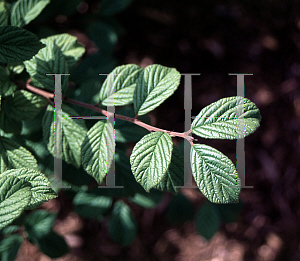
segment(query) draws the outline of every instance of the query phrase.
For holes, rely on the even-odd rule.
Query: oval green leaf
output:
[[[104,82],[100,91],[100,100],[104,106],[121,106],[129,104],[133,102],[133,96],[136,86],[136,82],[139,76],[143,69],[139,66],[134,64],[127,64],[129,65],[124,65],[116,67],[108,76]]]
[[[174,68],[166,67],[156,64],[146,67],[140,75],[137,81],[137,85],[134,94],[134,107],[136,115],[142,115],[147,113],[153,110],[157,107],[173,94],[179,85],[180,81],[180,75],[178,71]]]
[[[15,219],[20,216],[23,211],[30,201],[32,196],[30,183],[18,178],[13,176],[6,177],[2,174],[0,176],[0,229],[1,229],[11,223]]]
[[[15,169],[24,167],[29,168],[38,168],[37,162],[33,155],[32,156],[31,152],[26,149],[18,144],[18,143],[11,139],[3,137],[0,136],[0,173],[10,169],[15,168]]]
[[[238,174],[231,160],[219,151],[209,146],[201,144],[194,144],[191,149],[191,166],[193,175],[196,183],[200,190],[211,202],[224,204],[227,203],[237,203],[239,199],[240,187],[240,179],[238,178]]]
[[[82,56],[85,52],[85,48],[80,44],[78,42],[76,37],[68,34],[66,33],[62,33],[64,34],[61,34],[50,36],[42,40],[46,42],[50,42],[55,43],[56,46],[61,50],[68,65],[69,69],[73,67],[76,63]]]
[[[28,61],[25,61],[24,63],[26,70],[32,78],[32,84],[38,87],[53,91],[54,89],[54,75],[45,75],[48,74],[68,74],[69,72],[68,64],[62,51],[53,39],[50,39],[42,39],[41,42],[46,44],[46,48],[41,49],[33,58]],[[68,75],[63,75],[61,79],[62,81],[62,89],[66,90],[68,83]]]
[[[132,171],[138,183],[142,185],[147,192],[152,188],[158,185],[164,177],[170,165],[173,147],[172,139],[169,134],[159,131],[160,132],[155,132],[145,135],[134,147],[132,153],[130,157],[130,162]]]
[[[32,169],[22,168],[18,169],[15,169],[6,171],[0,175],[1,179],[3,176],[4,178],[11,177],[16,177],[22,180],[24,180],[30,183],[31,187],[31,192],[32,194],[30,202],[28,204],[25,209],[30,210],[37,208],[43,203],[49,201],[49,200],[57,197],[58,196],[55,192],[50,186],[50,183],[47,177],[42,173]]]
[[[122,201],[117,201],[114,205],[113,211],[109,221],[108,230],[110,235],[112,239],[123,246],[128,246],[135,238],[137,234],[137,230],[135,218],[134,218],[128,205],[127,205]]]
[[[17,0],[12,7],[10,20],[12,25],[22,27],[27,24],[28,24],[38,16],[42,11],[50,2],[50,0]]]
[[[193,122],[191,128],[193,133],[203,138],[218,139],[238,139],[243,138],[254,132],[259,127],[261,118],[259,110],[253,102],[248,99],[237,96],[220,99],[219,101],[213,103],[202,109]]]
[[[114,131],[112,125],[108,122],[98,121],[88,132],[82,144],[81,150],[82,160],[82,164],[84,168],[89,175],[93,176],[98,183],[101,184],[109,169],[114,156]]]
[[[77,168],[79,168],[81,164],[81,145],[87,132],[84,120],[74,118],[70,118],[70,116],[77,116],[78,114],[72,109],[66,105],[63,105],[62,131],[62,158],[68,163],[73,165]],[[48,149],[53,156],[55,156],[55,131],[54,110],[53,105],[49,104],[43,118],[42,124],[43,130],[43,137]]]
[[[31,59],[35,55],[36,55],[41,48],[46,47],[39,40],[36,35],[26,30],[19,27],[14,26],[5,26],[0,26],[0,63],[4,63],[15,62],[23,61]]]

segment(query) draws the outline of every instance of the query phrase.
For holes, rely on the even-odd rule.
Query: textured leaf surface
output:
[[[37,54],[40,49],[44,47],[44,46],[39,40],[36,35],[26,30],[19,27],[13,26],[0,26],[0,62],[3,63],[23,61],[31,59],[35,55]]]
[[[174,68],[170,68],[155,64],[146,67],[140,75],[137,81],[137,85],[134,94],[134,107],[136,114],[141,115],[145,114],[153,110],[157,107],[173,94],[177,88],[180,82],[180,75],[178,71]]]
[[[33,155],[26,149],[13,140],[5,137],[0,137],[0,174],[5,171],[10,169],[15,168],[15,169],[24,167],[29,168],[38,168],[37,162]]]
[[[128,246],[135,238],[137,234],[136,222],[134,218],[128,205],[121,201],[117,201],[114,205],[113,211],[110,219],[108,227],[109,233],[112,239],[123,246]]]
[[[9,15],[10,4],[6,2],[2,1],[0,3],[0,26],[4,26],[8,25],[8,21]]]
[[[56,218],[56,214],[51,213],[45,210],[36,210],[25,217],[25,221],[24,223],[26,232],[27,232],[29,237],[32,238],[40,238],[45,236],[51,232],[52,230],[53,225]]]
[[[113,144],[114,134],[113,126],[108,122],[98,121],[88,132],[82,144],[81,152],[82,156],[82,164],[84,168],[88,174],[94,177],[98,184],[101,184],[103,179],[106,175],[111,165],[114,155],[114,148]]]
[[[173,146],[172,140],[169,134],[162,132],[154,132],[144,136],[134,147],[132,153],[130,157],[131,168],[134,175],[138,183],[142,185],[147,192],[159,184],[165,175],[167,171],[171,161]]]
[[[69,116],[77,116],[78,114],[72,109],[66,105],[63,105],[63,111],[62,126],[61,130],[62,134],[62,157],[66,162],[71,164],[78,168],[80,167],[81,163],[81,145],[87,132],[85,124],[83,120],[74,118],[69,118]],[[43,118],[43,137],[48,149],[53,156],[55,155],[55,130],[54,111],[54,106],[49,104]]]
[[[10,74],[8,69],[2,66],[0,66],[0,96],[8,96],[13,94],[17,87],[16,84],[11,81],[9,75]]]
[[[1,240],[0,245],[0,252],[1,260],[4,261],[12,261],[16,260],[16,257],[18,253],[20,247],[22,243],[23,239],[21,235],[11,235],[8,237],[6,237]]]
[[[74,198],[73,203],[75,207],[75,211],[81,216],[87,218],[94,219],[99,221],[103,221],[104,216],[108,211],[112,204],[112,198],[110,197],[103,196],[97,195],[90,193],[80,192],[79,191]]]
[[[210,240],[218,230],[219,229],[221,220],[219,214],[218,210],[215,205],[209,202],[207,202],[202,205],[200,209],[196,215],[195,221],[196,231],[207,240]]]
[[[31,187],[30,183],[13,176],[5,177],[3,172],[0,176],[0,229],[1,229],[10,223],[15,219],[20,216],[22,212],[29,203],[32,195],[31,191]]]
[[[136,86],[136,82],[139,76],[143,69],[139,66],[134,64],[127,64],[129,65],[124,65],[116,67],[108,76],[102,86],[100,93],[100,100],[102,101],[102,105],[106,106],[108,105],[121,106],[129,104],[133,102],[133,96]]]
[[[32,169],[22,168],[18,169],[15,169],[6,171],[0,175],[1,178],[14,177],[16,177],[20,179],[30,183],[31,187],[31,192],[32,194],[31,199],[26,208],[27,209],[34,209],[38,207],[44,202],[49,201],[49,200],[57,197],[57,195],[54,190],[50,187],[50,183],[47,178],[44,174],[39,172]]]
[[[247,99],[237,96],[220,99],[219,101],[213,103],[202,109],[193,122],[191,128],[193,133],[201,137],[205,138],[228,139],[233,139],[242,138],[247,136],[255,131],[259,127],[261,118],[259,110],[254,103]],[[236,113],[244,109],[244,114],[238,114]]]
[[[24,25],[28,24],[38,16],[42,11],[50,2],[50,0],[18,0],[13,6],[11,12],[11,24],[15,26],[23,27]]]
[[[9,112],[9,116],[14,120],[17,121],[28,120],[32,119],[36,116],[37,116],[41,109],[43,107],[47,105],[47,100],[44,98],[40,96],[24,90],[19,91],[15,92],[14,96],[9,96],[5,101],[3,104],[3,109],[7,112]]]
[[[47,45],[46,47],[40,50],[33,58],[28,61],[23,62],[27,71],[32,79],[32,84],[38,87],[53,91],[55,86],[54,85],[54,75],[45,75],[48,74],[68,74],[69,72],[68,64],[62,51],[58,46],[54,40],[50,39],[42,39],[41,42]],[[68,75],[63,75],[65,76],[61,76],[62,86],[63,90],[67,89],[68,79]]]
[[[82,56],[85,52],[85,48],[80,44],[78,42],[76,37],[65,33],[61,34],[50,36],[44,39],[47,42],[51,42],[55,44],[61,50],[68,65],[69,69],[73,67],[76,63]]]
[[[235,167],[228,157],[227,157],[219,151],[209,146],[201,144],[193,144],[191,151],[191,163],[192,171],[195,181],[197,185],[201,191],[211,202],[216,203],[237,203],[239,198],[240,188],[240,181]]]
[[[158,185],[153,188],[166,192],[178,193],[179,189],[178,186],[183,186],[184,184],[184,159],[183,155],[179,152],[178,148],[174,145],[173,144],[173,149],[172,153],[171,162],[165,175]]]

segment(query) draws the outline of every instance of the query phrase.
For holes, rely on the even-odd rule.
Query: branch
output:
[[[68,103],[76,105],[93,110],[102,114],[109,118],[113,117],[126,121],[131,122],[146,129],[150,132],[157,131],[161,131],[167,133],[172,137],[180,137],[186,139],[192,144],[193,139],[194,139],[191,135],[191,130],[188,131],[183,133],[176,132],[164,130],[147,124],[137,119],[138,115],[137,115],[133,118],[128,117],[121,115],[112,113],[102,109],[97,106],[100,104],[92,105],[75,100],[64,97],[63,100]],[[30,85],[31,79],[29,79],[26,83],[26,84],[21,82],[15,81],[14,82],[20,86],[32,92],[42,96],[48,99],[53,99],[55,95],[46,91],[37,88]]]

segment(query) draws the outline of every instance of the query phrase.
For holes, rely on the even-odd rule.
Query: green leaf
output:
[[[133,123],[119,119],[115,118],[115,138],[116,142],[138,142],[141,138],[147,134],[149,134],[148,130],[137,125]],[[116,113],[125,116],[133,118],[136,116],[132,107],[126,106],[116,111]],[[141,122],[149,123],[149,119],[148,115],[143,115],[138,118]]]
[[[134,107],[136,114],[141,115],[145,114],[153,110],[157,107],[173,94],[177,88],[180,82],[180,75],[178,71],[174,68],[170,68],[155,64],[146,67],[140,75],[137,81],[137,85],[134,94]]]
[[[53,39],[42,39],[41,42],[46,44],[46,48],[41,49],[33,58],[28,61],[24,62],[25,67],[32,79],[32,84],[40,88],[45,88],[45,89],[53,91],[55,86],[54,77],[53,75],[45,75],[48,74],[68,74],[69,72],[68,64],[62,51]],[[68,83],[68,75],[61,76],[62,85],[62,89],[66,90]]]
[[[173,149],[172,153],[171,162],[165,176],[163,178],[155,188],[159,190],[167,192],[178,193],[179,190],[178,186],[183,186],[184,184],[184,158],[175,145],[173,145]]]
[[[191,151],[191,163],[192,171],[195,181],[197,185],[201,191],[211,202],[224,204],[227,203],[234,203],[238,202],[239,198],[240,189],[240,179],[238,178],[238,174],[233,164],[228,157],[227,157],[219,151],[209,146],[201,144],[193,144]]]
[[[11,223],[15,219],[20,216],[23,211],[30,201],[32,196],[30,183],[26,181],[13,176],[9,177],[5,177],[3,172],[0,176],[0,229],[1,229]]]
[[[207,202],[202,205],[200,209],[196,215],[195,221],[196,231],[207,240],[210,240],[218,230],[219,229],[221,220],[219,214],[218,210],[215,205],[209,202]]]
[[[159,184],[165,175],[167,171],[171,161],[173,146],[172,140],[169,134],[159,131],[160,132],[155,132],[145,135],[134,147],[132,153],[130,157],[130,162],[132,171],[138,183],[142,185],[147,192]]]
[[[151,188],[150,193],[136,193],[134,196],[134,197],[129,198],[130,201],[144,208],[154,208],[161,202],[163,197],[163,193],[162,192],[157,190],[152,189]]]
[[[9,74],[9,70],[6,68],[2,66],[0,66],[0,96],[8,96],[13,94],[17,87],[15,83],[10,80]]]
[[[194,208],[192,202],[183,195],[183,194],[179,193],[178,195],[174,195],[170,201],[168,208],[167,207],[166,217],[169,223],[173,225],[174,224],[181,224],[187,221],[192,219],[194,214]]]
[[[88,132],[82,144],[81,152],[82,158],[82,164],[84,168],[88,174],[94,177],[98,184],[101,184],[103,179],[108,171],[111,165],[114,156],[114,152],[113,139],[114,132],[113,128],[109,122],[98,121]]]
[[[47,100],[44,98],[40,96],[24,90],[20,90],[22,91],[16,91],[13,96],[9,96],[3,103],[3,108],[6,113],[8,113],[11,118],[17,121],[28,120],[32,119],[37,116],[41,109],[43,107],[47,105]]]
[[[34,241],[38,246],[41,251],[46,255],[51,258],[57,258],[62,256],[66,254],[70,251],[68,246],[64,238],[56,233],[52,231],[44,237],[38,238],[39,239]]]
[[[61,50],[68,65],[69,69],[73,67],[76,63],[82,56],[85,52],[85,48],[80,44],[78,42],[76,37],[68,34],[66,33],[62,33],[64,34],[61,34],[50,36],[44,39],[41,39],[46,42],[50,42],[56,45]]]
[[[22,243],[23,239],[21,235],[11,235],[9,236],[4,238],[0,243],[0,252],[1,260],[4,261],[13,261],[15,260],[18,253],[20,247]]]
[[[113,211],[110,218],[108,228],[110,237],[115,241],[123,246],[129,246],[131,243],[135,238],[137,234],[136,222],[134,217],[132,214],[130,209],[128,205],[127,205],[122,201],[117,201],[114,205]]]
[[[100,221],[102,221],[104,217],[107,213],[112,204],[112,198],[110,197],[103,196],[97,195],[90,193],[80,192],[78,193],[77,193],[73,200],[73,203],[75,207],[75,211],[81,216],[87,218],[94,219]]]
[[[24,167],[29,168],[38,168],[37,162],[33,155],[26,149],[13,140],[3,137],[0,136],[0,173],[10,169],[15,168],[15,169]]]
[[[29,237],[38,239],[43,237],[49,234],[52,230],[53,225],[56,218],[56,214],[51,213],[45,210],[36,210],[25,217],[25,221],[24,223],[26,232],[27,232]]]
[[[57,197],[57,195],[54,190],[50,187],[50,183],[45,175],[35,170],[31,169],[23,168],[18,168],[20,169],[15,169],[6,171],[0,175],[1,178],[16,177],[19,179],[24,180],[27,182],[29,182],[32,188],[31,189],[32,196],[30,201],[26,208],[26,209],[31,210],[37,208],[44,202],[50,201],[49,200]]]
[[[128,65],[124,65],[116,67],[108,76],[102,86],[100,93],[100,100],[102,101],[102,105],[114,104],[114,106],[121,106],[129,104],[133,102],[133,96],[136,86],[136,82],[139,76],[143,69],[139,65],[129,64]]]
[[[255,131],[259,127],[261,118],[259,110],[254,103],[247,99],[237,96],[220,99],[219,101],[213,103],[202,109],[193,122],[191,128],[193,133],[199,136],[204,138],[227,139],[239,139],[247,136]],[[236,113],[242,110],[244,110],[244,114],[239,115]],[[239,127],[237,126],[242,125]]]
[[[12,6],[11,15],[11,24],[15,26],[23,27],[24,25],[28,24],[38,16],[42,11],[50,2],[50,0],[19,0]]]
[[[78,168],[80,167],[81,163],[81,145],[85,137],[87,132],[84,120],[80,119],[70,118],[70,116],[77,116],[78,114],[72,109],[66,105],[63,105],[62,131],[62,157],[66,162],[71,164]],[[43,118],[43,137],[49,151],[55,157],[55,128],[54,113],[54,109],[53,105],[49,104]]]
[[[1,1],[0,4],[0,26],[4,26],[8,25],[8,21],[9,15],[10,4],[3,1]]]
[[[101,2],[99,14],[105,16],[109,16],[114,15],[122,11],[128,7],[131,4],[132,0],[104,0]]]
[[[36,35],[26,30],[19,27],[13,26],[0,26],[0,62],[3,63],[16,62],[28,60],[32,58],[41,48],[45,47],[39,40]]]

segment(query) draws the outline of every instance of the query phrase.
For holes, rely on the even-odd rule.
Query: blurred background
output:
[[[65,195],[44,204],[43,208],[60,212],[54,229],[65,237],[73,252],[58,260],[112,260],[239,261],[261,261],[300,260],[300,203],[299,199],[300,183],[299,171],[300,115],[300,0],[254,0],[224,1],[206,0],[196,1],[146,0],[120,1],[124,6],[110,13],[103,8],[103,1],[74,1],[72,12],[68,13],[69,5],[48,8],[28,28],[42,37],[57,33],[67,32],[78,37],[79,42],[83,43],[87,50],[85,58],[95,61],[95,66],[83,73],[88,79],[92,74],[109,72],[117,65],[132,63],[145,67],[153,63],[175,68],[181,73],[201,73],[201,76],[193,76],[192,89],[192,115],[196,116],[202,108],[222,98],[236,95],[236,77],[227,73],[252,73],[254,76],[245,76],[245,97],[254,102],[260,110],[262,118],[260,129],[245,139],[246,167],[245,171],[246,185],[255,187],[242,189],[240,197],[242,204],[227,211],[234,214],[233,222],[221,222],[218,232],[207,242],[197,232],[192,217],[187,221],[174,225],[169,222],[166,214],[172,195],[166,193],[157,205],[147,208],[132,204],[130,205],[138,224],[138,236],[129,247],[122,247],[109,238],[105,220],[101,223],[80,218],[72,209],[72,201]],[[152,124],[157,127],[180,132],[184,131],[184,88],[182,79],[179,89],[150,115]],[[236,141],[206,140],[198,137],[198,142],[213,146],[225,154],[235,163],[236,159]],[[22,245],[17,260],[52,260],[39,252],[35,246],[28,242]],[[181,193],[191,202],[194,213],[207,201],[198,189],[182,189]],[[97,26],[88,27],[97,16]],[[73,72],[75,82],[79,70]],[[102,56],[101,60],[95,58],[100,52]],[[96,36],[100,30],[104,38]],[[52,1],[63,5],[65,1]],[[179,147],[181,140],[174,140]]]

